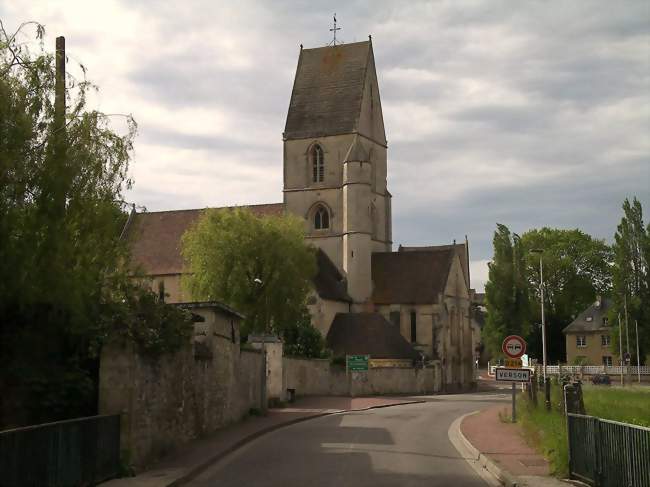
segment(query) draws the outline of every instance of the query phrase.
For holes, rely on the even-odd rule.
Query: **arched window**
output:
[[[316,209],[314,213],[314,227],[316,230],[327,229],[329,228],[329,214],[326,208],[321,205],[319,205]]]
[[[313,182],[324,182],[324,153],[321,145],[315,144],[312,149],[311,153],[312,165],[312,176]]]

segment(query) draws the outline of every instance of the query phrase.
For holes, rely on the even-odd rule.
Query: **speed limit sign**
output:
[[[514,335],[510,335],[504,339],[502,346],[502,350],[504,354],[508,357],[514,359],[519,358],[525,353],[526,349],[526,342],[522,337]]]

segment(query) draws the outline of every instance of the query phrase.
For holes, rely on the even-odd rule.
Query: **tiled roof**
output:
[[[437,303],[440,294],[444,292],[452,260],[455,254],[455,250],[450,248],[439,250],[427,250],[372,253],[372,260],[373,302],[377,304],[424,304]]]
[[[354,355],[369,355],[373,358],[416,359],[421,355],[404,339],[397,327],[389,322],[379,313],[361,312],[363,313],[338,313],[335,317],[326,338],[328,347],[332,350],[335,356]]]
[[[603,330],[609,330],[610,326],[604,324],[603,319],[607,317],[607,314],[612,304],[610,298],[604,298],[592,304],[578,315],[568,326],[563,329],[563,333],[588,332]]]
[[[463,274],[468,287],[470,287],[469,276],[469,265],[466,245],[463,243],[459,244],[455,243],[454,244],[434,246],[401,246],[400,244],[398,251],[401,252],[424,251],[428,250],[435,251],[453,249],[456,251],[460,259],[462,270],[463,268]]]
[[[181,238],[184,233],[201,215],[204,209],[193,209],[189,210],[181,210],[137,213],[129,224],[126,237],[130,246],[132,268],[140,268],[146,275],[178,274],[184,272],[183,259],[181,253]],[[239,208],[247,208],[257,215],[279,215],[283,213],[285,206],[281,203],[271,204],[252,205]]]
[[[285,139],[307,138],[353,132],[357,129],[366,74],[366,70],[371,52],[371,45],[369,41],[311,49],[301,49],[284,132]]]
[[[313,280],[315,288],[319,296],[324,299],[339,301],[351,302],[352,300],[347,292],[346,282],[336,266],[329,258],[325,252],[318,248],[316,256],[317,258],[317,273]]]

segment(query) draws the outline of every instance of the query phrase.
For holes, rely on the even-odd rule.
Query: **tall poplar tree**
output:
[[[501,345],[504,338],[509,335],[514,334],[525,336],[530,332],[530,303],[528,287],[525,271],[526,265],[521,240],[517,234],[512,233],[505,225],[498,224],[493,239],[494,254],[493,259],[489,266],[489,279],[485,286],[487,314],[486,325],[483,331],[483,337],[485,345],[493,356],[501,355]]]
[[[627,345],[629,336],[629,352],[636,363],[636,343],[635,322],[638,322],[640,356],[642,363],[650,351],[650,225],[644,226],[642,207],[636,196],[631,202],[626,198],[622,206],[623,216],[618,226],[614,237],[615,241],[614,247],[615,264],[613,268],[613,293],[614,307],[609,320],[617,325],[612,347],[617,352],[619,348],[618,316],[621,316],[621,333],[623,340],[623,352],[627,351]],[[627,309],[627,324],[630,329],[626,329],[626,307]]]

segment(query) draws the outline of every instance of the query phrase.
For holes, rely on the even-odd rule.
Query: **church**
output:
[[[304,218],[306,241],[317,248],[318,270],[308,305],[314,326],[320,331],[335,354],[368,354],[377,359],[405,359],[439,362],[446,390],[467,388],[473,380],[474,352],[478,344],[473,343],[471,325],[471,298],[468,243],[420,247],[400,247],[393,252],[391,202],[387,178],[388,149],[371,37],[366,41],[308,49],[301,48],[283,136],[283,203],[248,206],[257,216],[288,213]],[[181,236],[197,220],[203,209],[136,213],[130,216],[126,231],[133,263],[149,276],[153,290],[164,289],[169,303],[192,301],[179,284],[185,271],[180,249]]]

